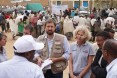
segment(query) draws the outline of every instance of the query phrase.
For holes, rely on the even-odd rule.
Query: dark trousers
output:
[[[63,72],[57,73],[58,74],[53,74],[51,70],[49,70],[51,69],[47,70],[45,74],[44,73],[45,78],[63,78]]]
[[[7,31],[8,31],[10,27],[8,22],[7,24]]]
[[[93,41],[95,41],[96,34],[99,32],[94,32]]]
[[[2,26],[1,29],[2,27],[2,32],[4,32],[5,31],[6,33],[6,28],[5,24],[0,25]]]
[[[42,25],[37,25],[37,37],[41,35],[42,35],[41,30]]]

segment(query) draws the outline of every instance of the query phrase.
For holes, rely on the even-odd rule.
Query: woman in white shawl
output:
[[[12,32],[12,38],[15,39],[15,37],[18,32],[18,26],[15,22],[15,18],[14,20],[12,16],[9,21],[10,28]]]

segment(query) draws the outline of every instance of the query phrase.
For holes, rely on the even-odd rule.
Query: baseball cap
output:
[[[17,39],[13,46],[15,51],[15,53],[23,53],[33,50],[39,50],[43,48],[44,48],[44,44],[42,43],[36,42],[32,36],[30,35],[25,35]]]

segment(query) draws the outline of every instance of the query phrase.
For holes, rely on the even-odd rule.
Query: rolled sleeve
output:
[[[64,57],[67,61],[69,59],[70,53],[70,46],[68,41],[66,37],[65,36],[63,44],[64,52],[63,56],[61,57]]]
[[[89,55],[96,55],[95,50],[94,51],[93,45],[91,45],[89,51]]]

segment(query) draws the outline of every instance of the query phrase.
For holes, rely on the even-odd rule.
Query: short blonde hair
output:
[[[83,31],[84,33],[84,37],[87,37],[85,39],[86,41],[91,39],[91,33],[87,27],[85,26],[78,26],[75,30],[74,38],[75,37],[76,39],[76,35],[77,35],[79,31]]]

